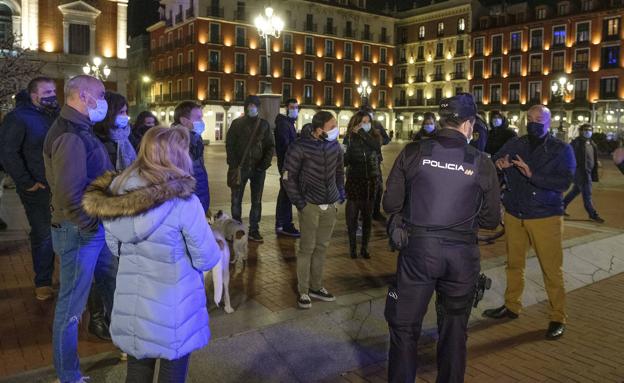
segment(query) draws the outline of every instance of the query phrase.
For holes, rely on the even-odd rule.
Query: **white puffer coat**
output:
[[[173,360],[205,346],[209,340],[208,314],[202,272],[211,269],[219,260],[219,248],[205,219],[201,203],[193,193],[195,182],[191,177],[176,179],[161,185],[150,185],[137,174],[128,179],[118,195],[112,195],[110,186],[116,181],[113,174],[109,173],[94,181],[88,188],[83,200],[83,206],[88,214],[104,219],[107,243],[112,252],[120,258],[110,329],[113,342],[123,351],[137,358],[162,358]]]

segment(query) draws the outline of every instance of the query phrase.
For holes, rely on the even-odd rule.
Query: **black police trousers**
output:
[[[385,315],[390,331],[390,343],[388,381],[394,383],[411,383],[415,381],[418,366],[417,359],[417,347],[423,319],[434,291],[436,291],[436,303],[438,334],[437,352],[438,382],[463,382],[466,364],[467,325],[473,301],[475,286],[480,270],[480,254],[477,244],[470,244],[445,238],[417,237],[410,236],[408,246],[399,253],[396,278],[396,285],[391,287],[386,300]]]

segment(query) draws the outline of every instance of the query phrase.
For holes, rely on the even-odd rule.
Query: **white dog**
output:
[[[218,307],[223,297],[224,303],[224,311],[229,314],[235,311],[231,306],[229,291],[229,284],[230,274],[229,270],[230,252],[228,244],[220,232],[213,230],[213,234],[221,252],[221,256],[219,261],[211,271],[204,272],[204,284],[208,283],[208,274],[212,272],[212,278],[214,289],[214,302]]]
[[[246,227],[241,223],[233,219],[223,211],[219,210],[216,215],[212,219],[212,225],[213,232],[217,232],[221,234],[223,238],[233,243],[234,256],[231,260],[231,263],[235,263],[239,260],[246,262],[248,255],[248,235]]]

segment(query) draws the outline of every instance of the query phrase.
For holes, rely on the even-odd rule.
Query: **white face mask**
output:
[[[583,132],[583,136],[587,139],[590,139],[591,138],[593,133],[592,131],[587,131],[587,130]]]
[[[500,127],[502,124],[502,119],[496,118],[492,120],[492,125],[495,127]]]
[[[96,102],[96,106],[94,109],[87,107],[89,117],[91,122],[95,123],[103,121],[106,116],[108,109],[108,105],[106,99],[96,99],[89,94],[89,97],[93,98]]]
[[[297,119],[298,115],[298,109],[287,109],[287,114],[289,118],[293,119]]]
[[[258,115],[258,111],[257,107],[253,106],[255,107],[248,107],[248,112],[247,110],[248,116],[253,118],[257,116]]]
[[[117,115],[115,121],[115,126],[119,128],[124,128],[128,125],[129,119],[129,117],[125,115]]]
[[[339,134],[339,130],[338,127],[333,128],[333,129],[326,133],[327,137],[326,136],[326,141],[333,141],[337,139]]]
[[[368,123],[362,123],[361,129],[362,128],[365,132],[369,132],[371,129],[371,124],[370,122]]]

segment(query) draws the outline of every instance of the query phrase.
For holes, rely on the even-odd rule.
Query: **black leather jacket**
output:
[[[344,159],[344,163],[347,168],[347,177],[370,178],[375,178],[379,176],[378,157],[381,146],[381,142],[372,134],[360,129],[357,133],[353,133],[349,136],[345,138],[346,151]]]

